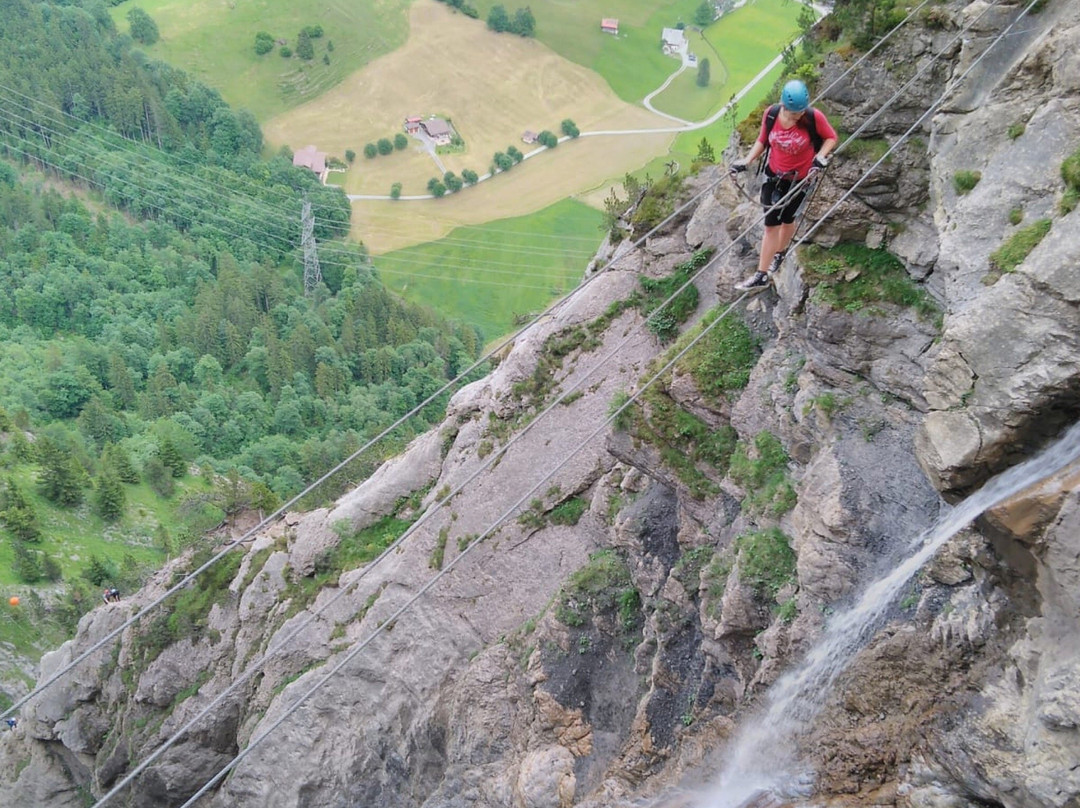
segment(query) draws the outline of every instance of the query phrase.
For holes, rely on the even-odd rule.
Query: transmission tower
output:
[[[314,228],[314,218],[309,200],[305,194],[302,210],[302,244],[304,256],[304,284],[305,294],[310,295],[316,286],[322,281],[321,272],[318,259],[316,242],[313,234]]]

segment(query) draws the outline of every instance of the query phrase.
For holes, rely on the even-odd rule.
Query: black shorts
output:
[[[793,185],[797,184],[796,179],[788,179],[773,175],[766,171],[766,179],[761,186],[761,202],[765,210],[765,226],[771,227],[794,222],[799,208],[805,197],[805,191],[801,189],[789,197],[782,207],[773,207],[788,194]]]

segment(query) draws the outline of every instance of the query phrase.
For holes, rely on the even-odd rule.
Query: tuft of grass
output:
[[[1059,208],[1062,215],[1072,212],[1077,206],[1080,201],[1080,148],[1063,161],[1061,168],[1061,175],[1066,187]]]
[[[794,597],[780,604],[776,611],[776,617],[782,622],[786,624],[790,624],[798,614],[796,599]]]
[[[684,552],[672,570],[672,575],[682,583],[687,592],[693,596],[699,588],[703,575],[703,571],[712,561],[716,550],[711,545],[703,545]]]
[[[973,190],[981,179],[981,172],[970,170],[960,170],[955,173],[953,179],[954,188],[958,194],[964,195]]]
[[[714,618],[718,618],[721,610],[722,600],[726,587],[727,581],[733,568],[735,557],[733,551],[729,548],[721,552],[714,554],[709,563],[702,568],[700,575],[701,584],[704,588],[709,601],[709,612]]]
[[[885,139],[874,139],[854,138],[846,141],[845,151],[848,158],[864,158],[870,162],[875,162],[880,159],[888,152],[889,144]]]
[[[1017,266],[1023,262],[1030,253],[1041,241],[1051,229],[1052,223],[1050,219],[1040,219],[1031,225],[1018,231],[1011,236],[996,250],[988,257],[992,268],[1002,273],[1012,272]]]
[[[589,562],[573,574],[558,594],[555,617],[567,627],[583,627],[593,614],[617,613],[624,631],[634,630],[640,621],[640,597],[633,585],[629,568],[624,560],[613,550],[602,550],[590,556]]]
[[[518,517],[518,523],[524,527],[531,529],[538,529],[544,526],[545,522],[544,507],[542,500],[538,498],[534,498],[530,503],[529,508],[523,511]]]
[[[702,499],[718,490],[717,486],[702,466],[712,467],[721,477],[726,472],[735,444],[735,431],[729,426],[713,429],[701,419],[679,407],[671,397],[656,384],[645,390],[641,400],[645,403],[641,416],[634,420],[632,434],[637,438],[658,448],[664,464],[673,470],[681,482],[686,485],[691,495],[697,499]]]
[[[1022,208],[1017,207],[1010,210],[1008,217],[1009,223],[1015,226],[1020,224],[1024,217],[1024,213]]]
[[[654,279],[642,276],[640,280],[641,289],[635,294],[634,301],[642,314],[649,317],[648,328],[663,343],[669,342],[677,336],[679,326],[691,316],[697,307],[699,299],[699,290],[691,283],[658,311],[658,307],[689,280],[700,268],[706,264],[713,253],[712,249],[698,251],[690,260],[677,265],[671,275],[664,278]]]
[[[774,600],[780,589],[795,580],[796,556],[790,545],[790,538],[776,527],[742,535],[735,542],[738,553],[738,573],[740,581],[753,589],[757,597],[767,600]]]
[[[186,638],[198,639],[213,633],[207,631],[207,619],[213,606],[227,601],[231,596],[229,586],[236,574],[244,557],[243,552],[233,552],[227,554],[176,595],[170,611],[166,614],[159,614],[138,637],[135,647],[136,653],[148,666],[167,646]],[[195,554],[190,564],[190,569],[197,569],[209,559],[211,554],[208,549]]]
[[[617,391],[612,398],[608,408],[608,416],[614,416],[612,427],[617,431],[628,431],[633,424],[634,412],[634,406],[624,407],[630,399],[630,395],[624,391]]]
[[[581,517],[587,509],[588,505],[585,500],[579,497],[573,497],[553,508],[548,515],[548,519],[552,524],[573,526],[577,524]]]
[[[1017,121],[1009,126],[1007,130],[1007,136],[1012,140],[1019,138],[1026,130],[1026,124],[1022,121]]]
[[[768,431],[762,431],[755,437],[752,452],[743,442],[738,444],[730,460],[730,477],[747,492],[743,503],[750,512],[779,516],[793,509],[798,499],[787,473],[788,456],[778,438]]]
[[[805,405],[803,411],[804,415],[809,413],[813,409],[818,409],[828,420],[846,403],[838,399],[833,392],[825,392],[808,400]]]
[[[712,327],[711,331],[683,356],[675,366],[681,371],[689,372],[702,394],[714,404],[718,404],[745,388],[760,355],[760,343],[740,317],[728,316]],[[714,309],[704,318],[700,327],[687,336],[692,338],[702,329],[711,325],[720,315],[720,309]]]
[[[449,534],[449,527],[442,527],[439,532],[436,541],[429,559],[429,567],[436,570],[441,570],[444,562],[445,552],[447,542]]]
[[[940,323],[941,312],[928,293],[911,279],[900,260],[884,249],[872,249],[858,243],[842,243],[828,249],[814,245],[800,251],[800,259],[808,283],[813,286],[813,300],[823,305],[851,312],[870,310],[873,314],[875,304],[886,303],[914,309],[921,318]]]

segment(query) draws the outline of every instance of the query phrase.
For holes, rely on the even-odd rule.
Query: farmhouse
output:
[[[436,145],[447,145],[451,143],[452,133],[452,128],[448,122],[440,118],[432,116],[426,120],[420,122],[420,126]]]
[[[321,182],[325,183],[327,175],[326,157],[326,153],[318,151],[314,145],[309,145],[294,152],[293,161],[294,166],[306,168],[312,171],[319,177]]]
[[[420,128],[422,118],[419,116],[410,116],[405,119],[404,127],[407,134],[416,134]]]
[[[611,34],[617,36],[618,34],[618,19],[614,18],[602,18],[600,26],[602,32]]]
[[[530,130],[526,130],[522,135],[521,139],[524,143],[528,144],[532,144],[537,142],[538,134]]]
[[[664,28],[662,32],[662,47],[665,55],[676,55],[681,56],[686,50],[688,44],[683,30],[675,28]]]

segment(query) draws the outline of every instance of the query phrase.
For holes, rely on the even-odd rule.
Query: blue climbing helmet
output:
[[[809,93],[805,84],[801,80],[794,79],[787,82],[784,86],[781,96],[781,102],[782,106],[791,112],[801,112],[809,107]]]

